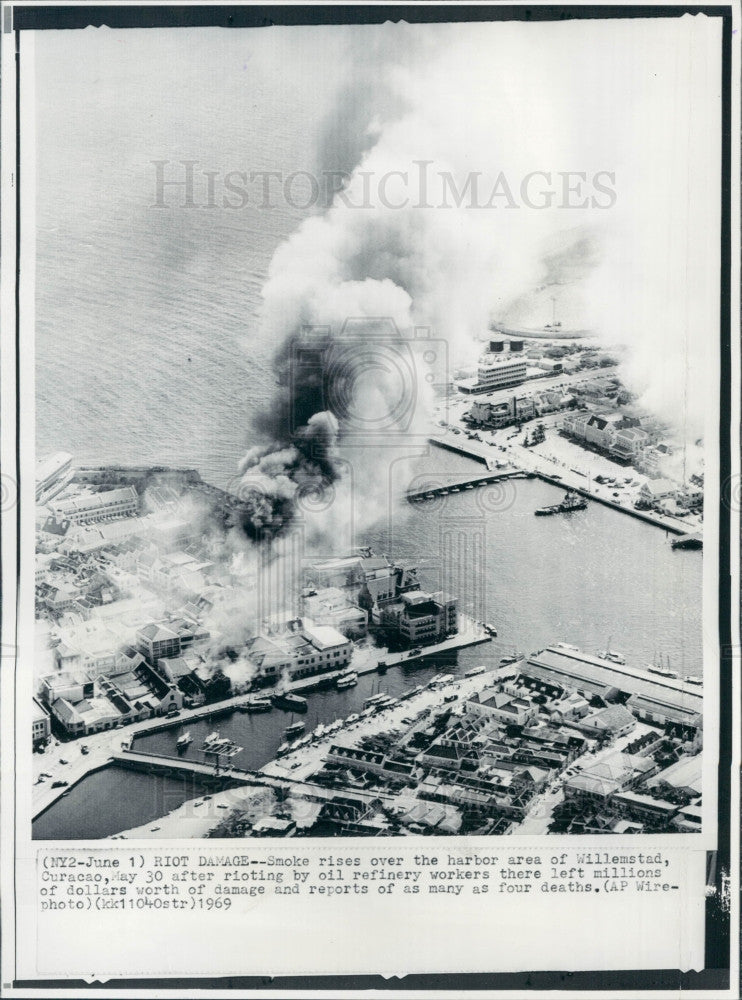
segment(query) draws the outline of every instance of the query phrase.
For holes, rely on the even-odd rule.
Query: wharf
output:
[[[564,476],[552,476],[539,470],[534,470],[535,477],[550,484],[579,494],[588,499],[663,529],[677,535],[684,535],[687,530],[687,526],[677,519],[651,511],[644,511],[618,503],[613,499],[599,495],[574,481],[574,477],[571,477],[568,482]]]
[[[516,469],[503,473],[494,473],[490,476],[480,476],[450,485],[466,487],[469,483],[477,488],[500,479],[525,478],[537,478],[554,486],[580,494],[586,498],[679,536],[686,536],[688,525],[684,523],[680,519],[650,511],[638,510],[592,491],[578,481],[576,473],[563,473],[552,475],[537,466],[531,469]],[[463,443],[459,445],[437,438],[431,438],[430,441],[437,446],[462,453],[491,467],[492,460]],[[433,496],[444,495],[451,492],[451,486],[439,486],[407,493],[407,500],[413,500]]]
[[[442,438],[442,437],[429,437],[429,442],[437,447],[464,455],[486,465],[488,469],[492,470],[495,459],[482,448],[478,447],[467,440],[460,442]]]

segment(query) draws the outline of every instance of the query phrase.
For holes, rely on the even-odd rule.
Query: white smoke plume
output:
[[[673,426],[680,442],[700,438],[708,409],[707,348],[717,335],[713,327],[716,249],[698,238],[704,218],[718,203],[708,144],[718,126],[711,71],[716,28],[701,17],[664,22],[569,22],[538,25],[499,24],[368,27],[353,34],[359,53],[372,42],[373,59],[366,54],[342,108],[354,107],[343,144],[343,157],[358,156],[352,175],[324,214],[308,218],[275,254],[264,290],[263,335],[280,344],[276,364],[281,386],[274,405],[255,428],[261,445],[244,460],[245,489],[255,486],[255,515],[247,533],[274,537],[292,522],[302,489],[316,497],[334,488],[333,511],[322,509],[312,527],[331,536],[348,512],[338,498],[349,481],[364,499],[361,520],[367,524],[382,515],[389,502],[379,461],[397,435],[400,447],[428,426],[432,391],[418,384],[412,423],[388,426],[385,440],[346,447],[352,427],[331,398],[345,395],[368,421],[395,396],[394,376],[382,366],[368,365],[362,350],[390,319],[396,331],[391,345],[410,343],[415,327],[427,327],[448,343],[451,368],[474,360],[491,319],[504,316],[541,325],[550,318],[550,296],[558,294],[563,324],[591,332],[607,345],[626,345],[624,375],[646,404]],[[356,323],[357,360],[346,350],[344,368],[332,369],[332,359],[345,343],[348,319]],[[525,203],[522,182],[538,173],[543,207]],[[595,177],[610,178],[612,199],[596,199]],[[317,351],[306,353],[308,330],[316,337]],[[337,121],[324,135],[341,134]],[[333,158],[331,140],[321,159]]]

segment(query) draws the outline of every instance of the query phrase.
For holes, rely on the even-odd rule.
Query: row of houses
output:
[[[523,396],[512,395],[509,399],[496,403],[485,401],[473,401],[470,411],[463,417],[469,424],[479,427],[496,429],[523,422],[568,408],[574,403],[574,396],[556,389],[550,389]]]

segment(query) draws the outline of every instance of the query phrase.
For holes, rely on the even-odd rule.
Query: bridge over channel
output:
[[[507,471],[493,472],[436,485],[434,484],[406,491],[406,500],[411,501],[423,500],[458,492],[471,488],[486,486],[494,482],[510,479],[534,478],[534,474],[530,474],[520,470],[509,470]]]

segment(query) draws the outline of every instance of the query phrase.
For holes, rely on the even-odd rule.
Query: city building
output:
[[[331,626],[318,624],[308,618],[297,618],[280,627],[270,630],[268,634],[255,637],[246,643],[246,655],[255,668],[257,676],[265,682],[292,681],[333,670],[340,670],[350,662],[353,646],[347,637]]]
[[[45,744],[49,739],[51,735],[51,726],[49,714],[37,698],[33,698],[32,715],[32,740],[34,749]]]
[[[136,631],[136,647],[151,665],[155,664],[162,658],[176,657],[181,655],[181,637],[171,628],[161,623],[152,623]]]
[[[694,798],[700,796],[702,792],[702,756],[697,754],[692,756],[684,755],[676,762],[657,774],[652,780],[650,785],[682,792],[690,798]]]
[[[368,548],[362,548],[347,556],[311,562],[306,568],[304,575],[307,590],[318,592],[332,587],[344,591],[349,601],[361,607],[370,605],[382,606],[397,599],[401,593],[419,588],[416,569],[392,563],[386,556],[377,556]]]
[[[654,506],[667,499],[674,498],[678,489],[678,485],[670,479],[652,479],[643,483],[640,489],[640,496],[642,500]]]
[[[116,666],[121,643],[120,634],[109,626],[107,621],[96,619],[91,619],[59,629],[60,642],[54,650],[54,660],[59,671],[77,673],[83,672],[96,673],[106,673]]]
[[[547,648],[531,655],[520,668],[523,674],[560,684],[567,690],[576,691],[589,699],[596,695],[608,702],[616,701],[619,693],[630,694],[625,706],[637,719],[661,726],[671,725],[680,727],[689,739],[701,739],[703,695],[687,688],[679,680],[656,677],[626,665],[614,664],[574,649],[556,646]]]
[[[576,723],[580,730],[591,736],[613,738],[628,734],[636,725],[636,719],[622,704],[613,704],[581,719]]]
[[[581,772],[566,779],[563,784],[565,799],[570,799],[603,804],[619,792],[630,789],[650,776],[656,769],[656,764],[649,758],[623,753],[615,753],[585,767]]]
[[[344,591],[336,587],[329,587],[304,597],[304,610],[307,616],[320,625],[330,625],[349,638],[361,638],[367,634],[368,626],[368,611],[359,607],[350,600]]]
[[[60,524],[66,523],[80,525],[133,516],[138,512],[138,494],[134,487],[129,486],[110,490],[81,494],[73,497],[50,502],[48,506],[55,520]]]
[[[520,726],[524,726],[536,718],[538,714],[538,705],[529,699],[511,694],[504,691],[489,691],[485,690],[477,693],[467,700],[464,707],[467,714],[496,720],[505,724]]]
[[[514,395],[507,400],[497,403],[485,401],[473,401],[471,409],[466,415],[470,423],[485,427],[498,428],[508,426],[517,422],[525,422],[534,418],[537,412],[535,400],[529,397],[518,397]]]
[[[631,461],[641,454],[648,441],[648,433],[640,428],[632,427],[617,429],[611,450],[617,458]]]
[[[457,602],[455,598],[442,592],[431,594],[420,591],[414,591],[400,595],[400,600],[381,609],[379,621],[380,625],[395,632],[402,640],[411,645],[432,643],[437,642],[458,631]]]

